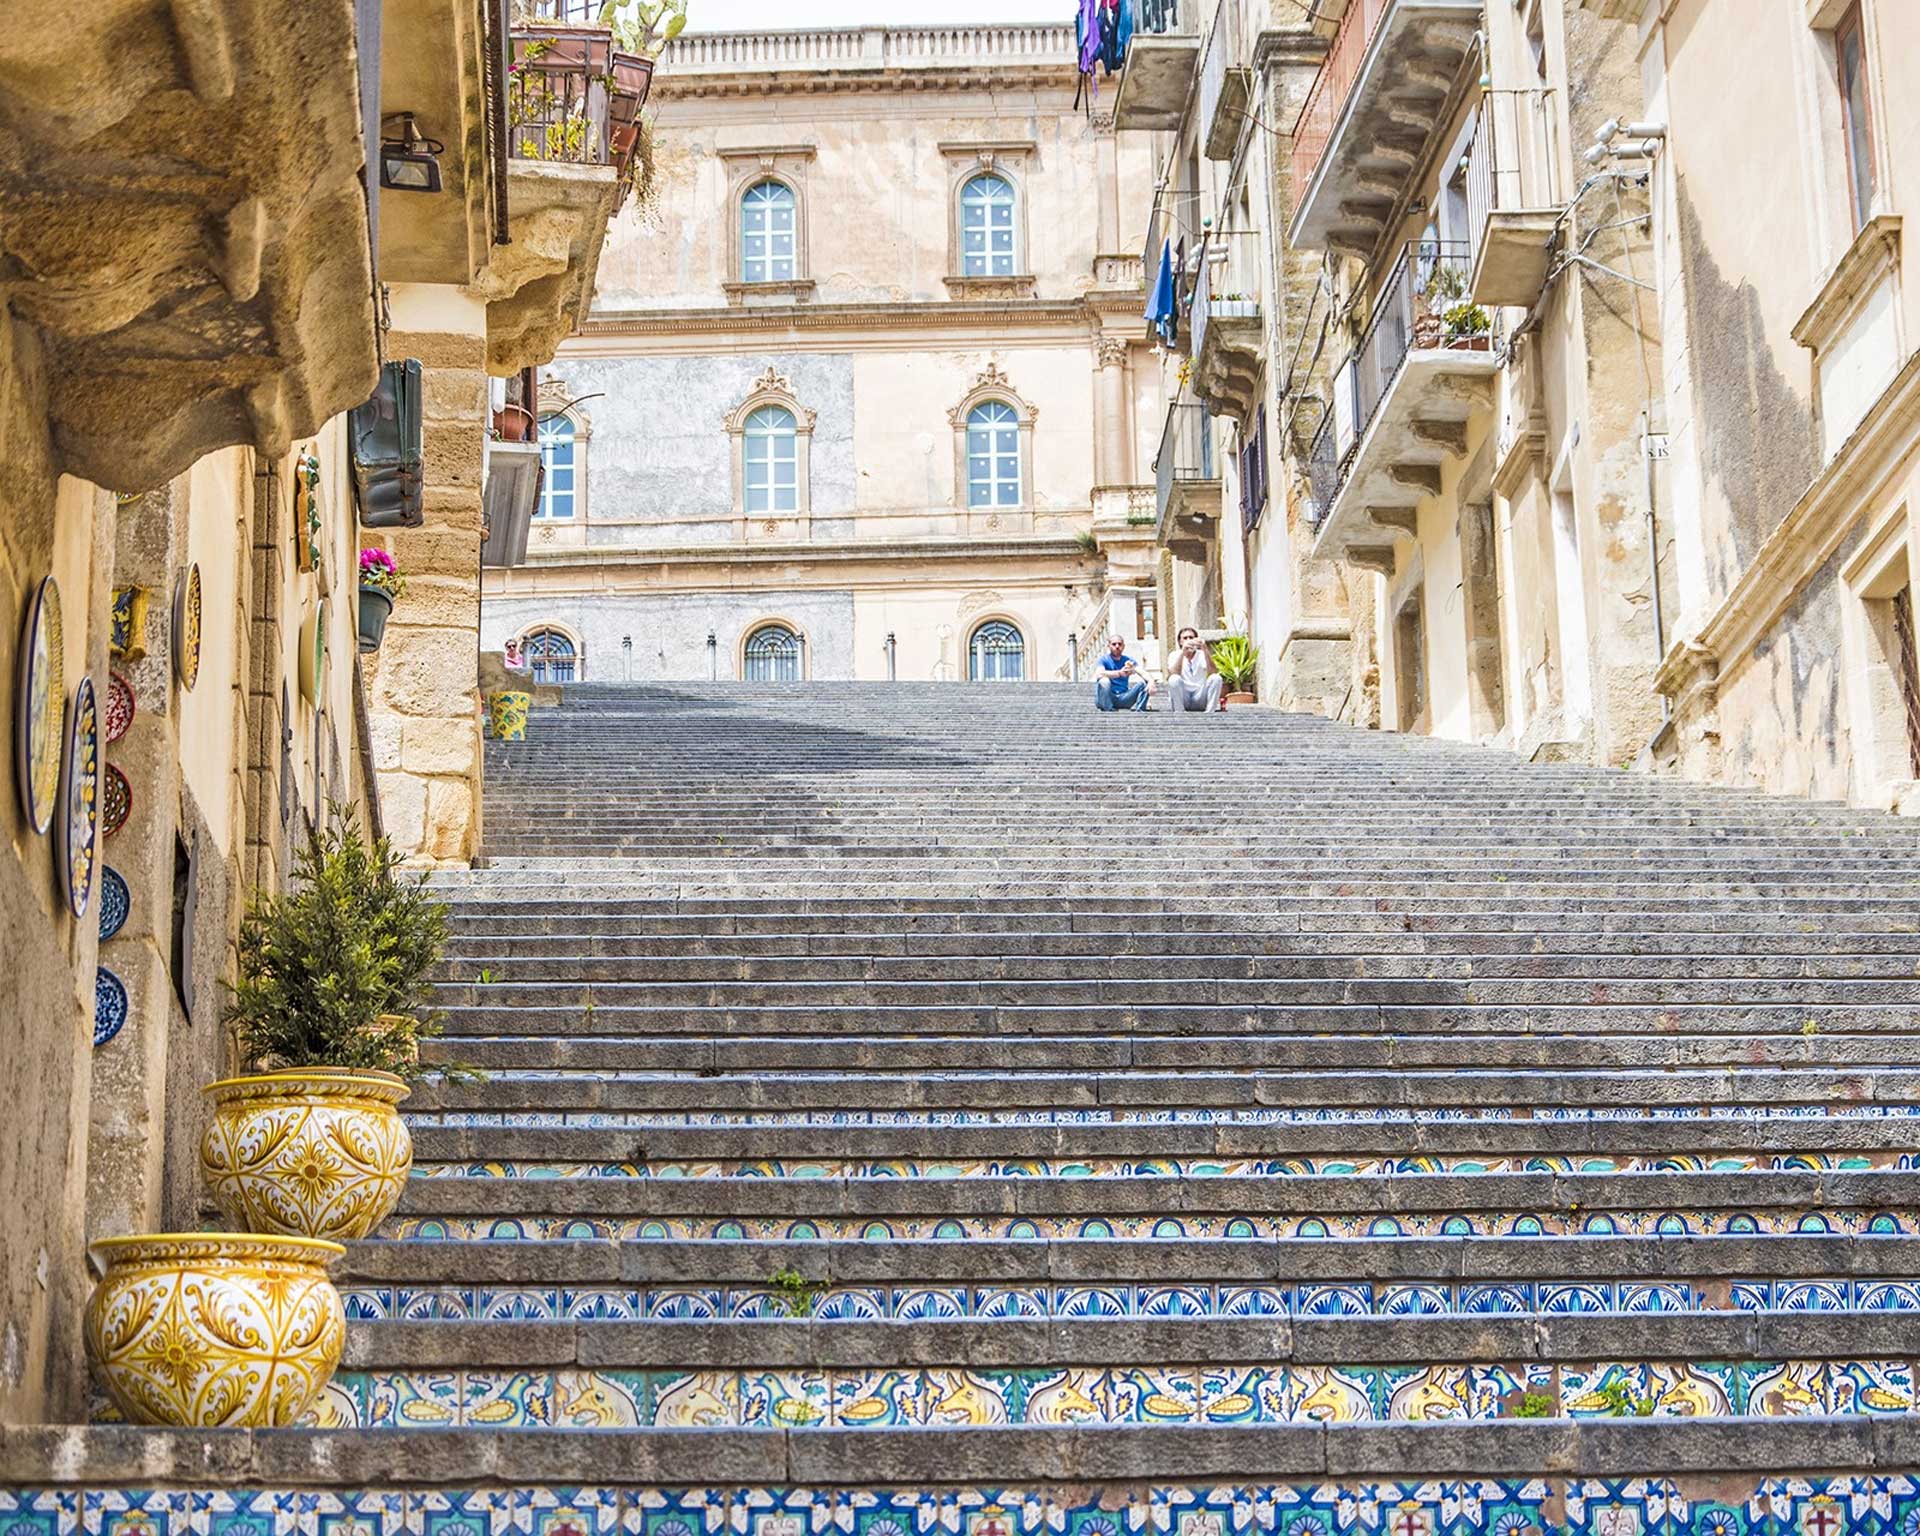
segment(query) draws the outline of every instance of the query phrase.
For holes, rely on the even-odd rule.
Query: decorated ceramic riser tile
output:
[[[192,1536],[196,1505],[206,1502],[206,1494],[179,1490],[153,1491],[133,1489],[88,1490],[80,1496],[80,1518],[85,1536]],[[0,1513],[5,1510],[5,1495],[0,1493]]]
[[[409,1493],[406,1502],[407,1527],[412,1536],[506,1536],[512,1529],[510,1496],[505,1490],[455,1490],[443,1492]]]
[[[648,1488],[629,1492],[621,1501],[621,1527],[627,1536],[719,1536],[727,1530],[730,1496],[726,1489],[691,1489],[677,1490]]]
[[[543,1427],[551,1424],[554,1380],[550,1373],[462,1371],[459,1381],[459,1425],[471,1428],[518,1428]]]
[[[30,1488],[0,1488],[0,1527],[14,1536],[76,1536],[81,1530],[81,1494],[73,1490],[41,1490]]]
[[[735,1490],[730,1499],[726,1513],[725,1530],[732,1536],[811,1536],[828,1528],[836,1495],[830,1490],[761,1488]]]
[[[652,1377],[653,1404],[652,1421],[656,1426],[668,1428],[701,1428],[733,1425],[739,1423],[739,1377],[731,1372],[698,1371],[694,1372],[657,1374]]]
[[[549,1407],[550,1422],[557,1427],[600,1430],[648,1427],[653,1421],[653,1396],[648,1378],[641,1372],[600,1372],[579,1371],[559,1373],[554,1380]]]

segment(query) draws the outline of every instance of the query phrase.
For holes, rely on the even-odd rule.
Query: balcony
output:
[[[1115,100],[1115,126],[1124,130],[1171,130],[1179,128],[1192,87],[1200,51],[1198,13],[1202,0],[1137,0],[1135,29],[1125,58]]]
[[[1214,290],[1225,262],[1208,258],[1216,254],[1211,247],[1203,247],[1190,312],[1192,371],[1192,391],[1217,415],[1247,416],[1258,401],[1265,348],[1263,323],[1258,301],[1238,292]]]
[[[36,398],[9,402],[15,412],[43,402],[50,424],[50,467],[128,493],[161,484],[208,452],[242,443],[273,456],[367,396],[377,370],[354,7],[350,0],[308,0],[271,11],[229,0],[181,6],[164,0],[91,0],[87,5],[9,5],[0,44],[0,262],[10,319],[19,327]]]
[[[496,250],[488,270],[472,287],[488,304],[488,365],[499,375],[550,361],[563,338],[575,329],[590,302],[608,224],[629,187],[640,130],[639,114],[651,84],[652,61],[617,49],[607,27],[563,18],[517,25],[511,31],[511,61],[506,92],[511,244]]]
[[[1367,258],[1375,251],[1448,109],[1481,24],[1481,0],[1351,0],[1294,129],[1291,170],[1296,209],[1289,234],[1293,247],[1342,250]]]
[[[1468,180],[1469,226],[1474,233],[1475,249],[1470,288],[1472,300],[1479,305],[1530,307],[1542,292],[1557,238],[1564,205],[1560,182],[1554,92],[1544,89],[1487,91],[1469,158]]]
[[[1442,490],[1444,468],[1468,452],[1470,414],[1476,406],[1490,404],[1499,361],[1492,318],[1468,298],[1469,248],[1428,242],[1407,247],[1385,284],[1361,343],[1334,376],[1334,398],[1309,451],[1307,471],[1313,498],[1308,520],[1319,530],[1315,553],[1374,565],[1383,554],[1390,561],[1392,536],[1414,533],[1418,503]]]
[[[1220,0],[1207,42],[1201,74],[1200,121],[1205,155],[1214,160],[1231,160],[1242,136],[1251,89],[1251,69],[1242,52],[1239,0]]]
[[[1173,536],[1180,523],[1210,520],[1217,522],[1221,508],[1222,482],[1214,445],[1211,418],[1203,405],[1195,401],[1177,400],[1170,405],[1154,465],[1156,481],[1156,532],[1160,543]]]

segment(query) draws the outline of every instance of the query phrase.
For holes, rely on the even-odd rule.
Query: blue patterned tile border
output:
[[[1272,1484],[878,1488],[513,1488],[420,1493],[186,1490],[175,1492],[0,1490],[0,1536],[826,1536],[1322,1536],[1913,1536],[1920,1531],[1920,1484],[1912,1474],[1883,1473],[1831,1477],[1691,1480],[1515,1478],[1408,1482],[1342,1481]]]
[[[1156,1177],[1174,1178],[1465,1175],[1541,1172],[1567,1174],[1586,1173],[1914,1170],[1920,1159],[1912,1152],[1790,1152],[1625,1155],[1524,1153],[1511,1155],[1295,1156],[1280,1158],[868,1159],[587,1162],[504,1161],[467,1163],[415,1163],[414,1178],[441,1180],[550,1180],[835,1179],[938,1180],[1015,1177],[1081,1179]]]
[[[1732,1281],[1724,1306],[1695,1284],[1682,1280],[1353,1281],[1293,1284],[1183,1284],[830,1286],[817,1293],[811,1316],[828,1321],[1114,1318],[1391,1316],[1792,1311],[1920,1312],[1920,1279],[1834,1277],[1790,1280],[1744,1279]],[[767,1287],[427,1287],[348,1285],[341,1289],[348,1318],[371,1321],[676,1321],[779,1320],[794,1314],[790,1296]]]
[[[1575,1210],[1307,1216],[1109,1215],[1012,1217],[788,1218],[739,1218],[534,1216],[506,1218],[476,1215],[410,1216],[389,1220],[378,1236],[406,1240],[764,1240],[813,1241],[1109,1238],[1212,1239],[1611,1235],[1696,1235],[1796,1233],[1896,1235],[1920,1231],[1920,1212],[1911,1209],[1779,1208],[1754,1210]]]

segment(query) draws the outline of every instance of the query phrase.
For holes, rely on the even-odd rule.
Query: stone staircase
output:
[[[176,1534],[252,1536],[813,1536],[1121,1536],[1600,1533],[1920,1532],[1920,1170],[1920,878],[1913,827],[1860,812],[1561,766],[1251,709],[1206,718],[1096,714],[1081,688],[826,684],[574,689],[517,744],[489,744],[484,868],[439,878],[454,915],[436,1055],[489,1074],[415,1095],[416,1179],[388,1229],[340,1266],[351,1321],[348,1359],[309,1431],[182,1437],[109,1427],[0,1434],[0,1536],[143,1536],[114,1517],[186,1519]]]

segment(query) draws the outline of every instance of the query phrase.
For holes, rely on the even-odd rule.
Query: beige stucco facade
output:
[[[670,51],[654,88],[663,215],[615,221],[591,319],[541,377],[542,412],[573,436],[574,496],[535,524],[525,564],[487,572],[483,638],[489,650],[541,632],[565,638],[576,678],[695,678],[741,676],[747,636],[771,622],[798,636],[807,677],[965,678],[981,624],[1010,624],[1019,633],[1024,677],[1067,678],[1076,666],[1069,642],[1113,623],[1112,590],[1152,581],[1150,552],[1130,552],[1128,511],[1150,487],[1161,380],[1146,342],[1138,245],[1120,237],[1121,210],[1138,199],[1148,174],[1145,146],[1113,132],[1109,104],[1076,110],[1070,27],[1029,26],[686,36]],[[797,493],[790,505],[751,505],[746,481],[751,417],[768,406],[792,419]],[[1010,250],[997,271],[969,273],[962,253],[964,188],[991,176],[1011,197]],[[982,404],[1004,409],[1019,458],[1009,491],[979,504],[969,488],[968,417]],[[792,262],[768,269],[746,245],[745,201],[766,187],[791,208]],[[1159,618],[1150,602],[1128,637],[1155,648]]]
[[[1120,95],[1119,126],[1154,145],[1156,192],[1130,219],[1178,270],[1182,313],[1166,393],[1208,408],[1219,485],[1222,586],[1262,649],[1262,697],[1372,725],[1880,805],[1909,803],[1920,760],[1905,701],[1920,694],[1905,606],[1915,434],[1912,261],[1900,214],[1913,198],[1913,105],[1893,65],[1920,45],[1910,9],[1869,0],[1529,0],[1507,7],[1433,0],[1321,5],[1310,25],[1289,5],[1222,0],[1137,43]]]

